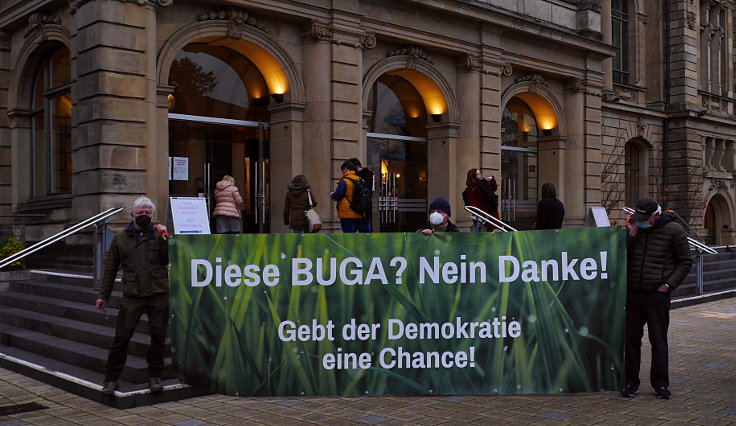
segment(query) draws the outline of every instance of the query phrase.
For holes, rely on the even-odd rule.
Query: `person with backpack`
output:
[[[498,187],[498,184],[493,176],[486,178],[485,179],[480,169],[473,168],[467,172],[466,187],[462,194],[466,206],[473,206],[500,220],[498,208],[498,197],[495,193]],[[484,224],[473,216],[473,226],[470,228],[472,232],[490,232],[498,228],[488,221]]]
[[[356,167],[356,173],[363,181],[366,185],[372,199],[374,187],[374,173],[370,169],[362,167],[361,162],[356,158],[351,158],[349,161],[353,162]],[[359,232],[364,232],[368,233],[372,232],[372,209],[368,209],[364,214],[364,218],[362,222],[359,226]]]
[[[337,201],[337,210],[343,232],[348,233],[365,232],[361,229],[364,219],[364,214],[366,210],[366,202],[370,204],[370,194],[366,197],[367,187],[356,173],[356,167],[354,163],[348,160],[341,165],[342,176],[338,183],[336,190],[330,194],[332,199]]]

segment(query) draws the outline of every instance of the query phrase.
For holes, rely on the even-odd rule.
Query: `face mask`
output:
[[[436,226],[441,224],[444,220],[444,219],[443,215],[437,212],[434,212],[430,214],[429,219],[431,224]]]
[[[644,222],[636,222],[638,228],[642,230],[644,230],[649,228],[653,225],[647,221],[642,221]]]
[[[135,218],[135,224],[142,228],[146,228],[151,222],[151,217],[146,215],[140,215]]]

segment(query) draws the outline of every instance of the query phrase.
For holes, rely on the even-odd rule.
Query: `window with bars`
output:
[[[628,84],[629,80],[629,66],[628,7],[626,0],[612,0],[612,44],[617,50],[613,60],[613,80],[618,83]]]

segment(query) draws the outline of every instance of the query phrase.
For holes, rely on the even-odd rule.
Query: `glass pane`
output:
[[[516,112],[512,112],[505,108],[502,115],[502,126],[501,130],[502,134],[502,146],[519,146],[519,130],[520,126],[519,122],[519,116]]]
[[[381,76],[374,86],[370,96],[372,101],[374,113],[372,117],[371,132],[377,133],[419,137],[426,137],[427,115],[423,100],[414,87],[401,77],[386,74]]]
[[[33,196],[40,196],[46,195],[48,186],[47,172],[48,170],[48,146],[46,142],[46,136],[44,131],[45,127],[45,117],[43,111],[32,115],[33,145],[33,157],[32,161],[33,179]]]
[[[49,163],[53,169],[51,176],[51,187],[53,192],[67,192],[71,190],[71,119],[72,107],[70,94],[51,99],[52,116],[51,129],[51,155]]]
[[[205,44],[191,44],[178,53],[170,69],[169,84],[174,86],[174,106],[172,112],[191,115],[217,117],[253,121],[268,121],[267,107],[269,102],[268,89],[262,75],[249,59],[225,47],[218,47]]]
[[[45,73],[42,67],[37,74],[34,89],[32,101],[32,110],[44,108],[44,93],[45,89],[44,84],[44,79]]]
[[[51,69],[51,83],[49,89],[55,88],[68,83],[71,81],[71,62],[69,49],[63,48],[57,51],[50,57]]]

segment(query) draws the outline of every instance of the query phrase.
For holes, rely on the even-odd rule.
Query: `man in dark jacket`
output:
[[[369,169],[363,167],[360,161],[356,158],[351,158],[350,160],[356,167],[356,173],[369,188],[372,196],[374,189],[374,173]],[[368,233],[372,232],[372,212],[369,210],[364,213],[364,217],[359,226],[358,232],[364,233]]]
[[[669,390],[667,333],[669,322],[670,296],[672,291],[680,285],[689,272],[692,263],[686,234],[683,227],[673,221],[671,217],[661,213],[661,208],[653,198],[642,198],[638,203],[634,214],[625,222],[628,230],[627,245],[628,265],[627,286],[625,356],[626,385],[621,394],[625,397],[632,397],[638,393],[641,358],[641,343],[643,335],[643,326],[647,324],[649,337],[652,347],[652,356],[650,380],[658,398],[669,399],[672,394]]]
[[[151,342],[147,357],[148,363],[149,387],[152,392],[159,392],[163,390],[161,375],[164,365],[164,352],[169,312],[168,256],[168,245],[166,239],[166,227],[159,224],[153,225],[151,221],[156,209],[153,203],[148,197],[140,197],[134,202],[131,214],[133,221],[115,235],[105,262],[103,277],[96,305],[97,309],[104,309],[110,298],[118,269],[122,264],[123,274],[123,295],[118,312],[115,337],[108,357],[102,393],[106,395],[113,395],[118,386],[117,382],[127,358],[127,348],[142,314],[147,313]]]
[[[460,232],[456,225],[450,221],[451,211],[449,202],[443,198],[437,198],[431,202],[429,208],[429,221],[421,228],[416,232],[420,232],[424,235],[429,236],[436,232]]]

